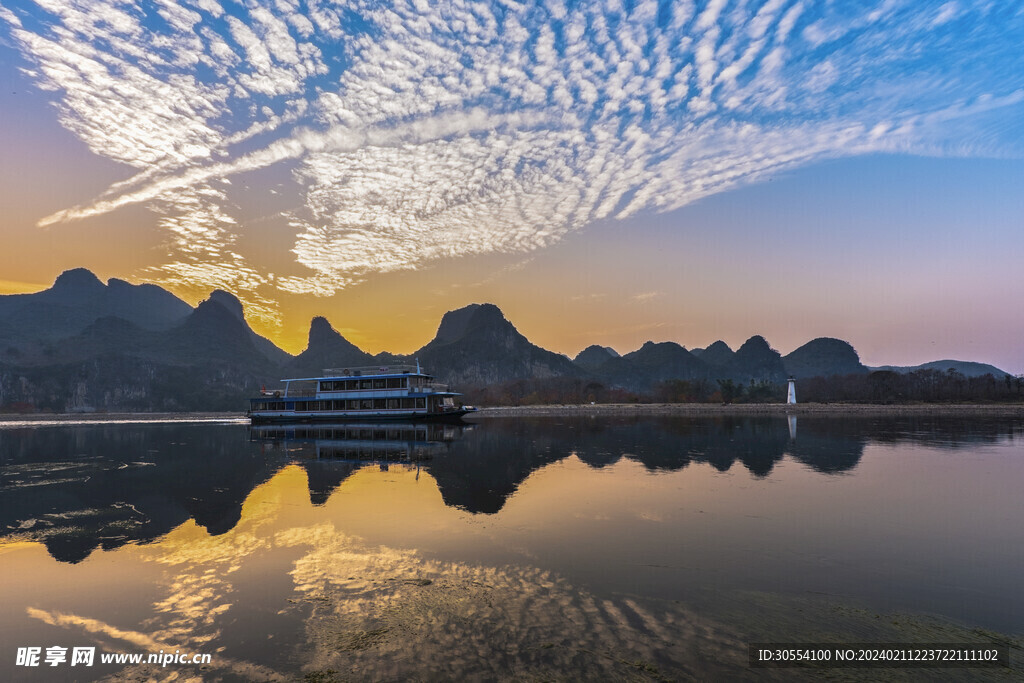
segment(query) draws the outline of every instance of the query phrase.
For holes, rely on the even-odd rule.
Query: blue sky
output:
[[[859,3],[796,0],[681,2],[339,2],[284,0],[158,2],[39,0],[0,0],[3,106],[19,130],[9,136],[7,174],[20,175],[38,159],[68,158],[45,198],[24,195],[4,200],[21,208],[1,227],[8,237],[30,242],[49,229],[73,240],[121,225],[138,245],[117,275],[157,282],[181,292],[226,288],[240,295],[252,320],[280,329],[285,303],[315,295],[324,307],[339,306],[354,288],[372,300],[395,272],[435,274],[457,261],[497,258],[508,271],[531,273],[531,259],[560,246],[599,254],[626,233],[643,243],[661,233],[686,270],[700,274],[709,257],[749,261],[751,244],[778,259],[783,243],[787,257],[829,282],[836,270],[862,269],[862,298],[879,298],[879,282],[907,288],[963,265],[971,298],[989,291],[1005,306],[1023,291],[1004,271],[1020,240],[1019,164],[1024,147],[1024,4],[1003,2],[881,0]],[[740,311],[755,278],[736,275],[736,285],[715,300],[724,309]],[[666,279],[628,297],[652,292],[683,307],[682,284]],[[994,355],[1024,371],[1024,361],[1005,338]],[[838,285],[825,287],[837,307],[859,292]],[[1006,310],[991,320],[993,345],[1006,334]],[[901,306],[921,304],[898,297],[879,315],[899,318]],[[762,290],[793,298],[784,281],[762,282]],[[951,293],[939,288],[926,308],[939,312]],[[921,258],[944,269],[914,280]],[[808,310],[828,311],[829,298],[820,292]],[[987,268],[980,254],[989,252],[999,268]],[[631,267],[643,281],[643,259]]]

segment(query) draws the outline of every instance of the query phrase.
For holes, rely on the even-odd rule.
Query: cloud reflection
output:
[[[400,679],[422,673],[425,662],[434,678],[452,680],[471,678],[488,680],[572,675],[580,679],[602,680],[632,678],[688,677],[718,666],[722,672],[742,669],[744,644],[726,628],[672,603],[629,597],[601,598],[550,572],[527,566],[489,566],[431,560],[416,552],[385,547],[369,547],[327,523],[278,533],[278,544],[310,548],[290,572],[311,613],[305,625],[312,652],[307,657],[306,671],[344,671],[366,679]]]

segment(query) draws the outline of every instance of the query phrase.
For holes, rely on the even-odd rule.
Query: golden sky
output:
[[[62,270],[86,266],[98,275],[159,284],[194,304],[219,287],[240,297],[253,327],[293,353],[302,350],[311,316],[324,315],[350,340],[368,351],[411,352],[430,340],[443,312],[476,302],[495,303],[529,340],[570,356],[594,342],[628,353],[650,339],[702,347],[720,338],[734,347],[758,333],[784,353],[819,335],[850,340],[867,364],[912,364],[945,358],[985,361],[1014,372],[1024,372],[1024,319],[1014,313],[1024,295],[1017,255],[1024,252],[1024,150],[1019,122],[1024,119],[1024,13],[978,1],[931,6],[879,1],[851,8],[788,2],[585,5],[570,13],[558,4],[504,8],[488,3],[352,5],[351,14],[313,13],[262,0],[235,7],[166,5],[159,16],[106,0],[84,6],[57,1],[43,9],[0,2],[0,293],[44,289]]]

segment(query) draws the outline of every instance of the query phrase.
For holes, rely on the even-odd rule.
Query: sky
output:
[[[345,337],[368,351],[411,352],[431,339],[442,313],[475,302],[494,302],[530,341],[570,356],[594,342],[626,353],[653,339],[700,348],[720,338],[734,348],[758,333],[784,354],[820,335],[850,340],[868,365],[918,363],[947,358],[988,362],[1024,374],[1024,20],[1024,3],[1000,1],[770,0],[547,2],[256,0],[0,0],[0,292],[39,291],[67,268],[87,267],[101,277],[159,284],[194,304],[219,287],[239,296],[251,326],[293,353],[303,349],[311,316],[324,314]]]

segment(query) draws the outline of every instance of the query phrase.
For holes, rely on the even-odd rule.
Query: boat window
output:
[[[346,380],[344,383],[344,390],[355,390],[359,388],[359,380]]]
[[[373,389],[381,389],[386,388],[386,380],[382,379],[374,379],[373,382]]]
[[[405,384],[405,378],[387,378],[387,388],[404,388]]]
[[[373,409],[373,399],[362,399],[360,402],[360,409]]]
[[[368,389],[372,388],[372,380],[359,380],[359,389]]]
[[[387,405],[386,399],[373,399],[373,409],[386,409]]]
[[[399,409],[399,399],[387,399],[387,409]]]
[[[415,407],[418,409],[424,409],[426,406],[425,402],[425,398],[416,398],[415,401]]]

